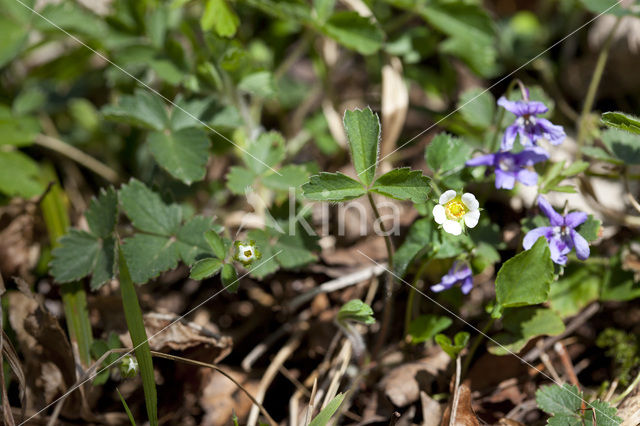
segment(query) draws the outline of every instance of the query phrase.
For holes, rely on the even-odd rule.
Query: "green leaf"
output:
[[[512,352],[518,352],[526,345],[529,340],[535,337],[543,335],[557,335],[563,332],[565,328],[561,318],[553,310],[540,307],[522,307],[514,309],[505,309],[502,320],[505,332],[497,335],[494,339],[503,346],[491,346],[488,351],[497,355],[506,355]]]
[[[618,129],[613,128],[603,131],[601,138],[606,147],[618,158],[627,164],[640,164],[640,136]]]
[[[285,156],[285,144],[282,135],[276,132],[269,132],[267,133],[262,133],[256,140],[249,143],[245,152],[243,152],[243,160],[247,167],[256,175],[260,175],[274,167],[279,163],[283,161]]]
[[[229,172],[226,176],[228,189],[235,195],[245,195],[247,188],[252,188],[254,182],[256,177],[252,171],[246,168],[237,166],[231,167]]]
[[[275,93],[275,88],[273,74],[268,71],[260,71],[248,75],[242,79],[238,85],[239,89],[247,93],[260,97],[265,98],[273,96]]]
[[[279,236],[274,248],[276,252],[281,251],[275,255],[277,262],[283,267],[289,269],[298,268],[309,263],[316,261],[317,257],[308,249],[315,248],[315,240],[312,240],[309,236],[304,234],[305,231],[299,227],[297,227],[294,234],[283,234]]]
[[[596,14],[601,14],[606,13],[618,16],[622,16],[632,14],[632,10],[622,7],[619,2],[613,2],[609,0],[581,0],[581,3],[590,11]]]
[[[116,390],[127,415],[132,426],[136,426],[136,424],[133,415],[130,410],[124,398],[120,393],[118,388],[116,388]]]
[[[608,268],[605,268],[600,297],[601,301],[626,301],[635,299],[640,297],[640,283],[635,278],[633,272],[622,268],[621,254],[610,257],[610,262]]]
[[[182,211],[179,206],[174,204],[170,205],[165,204],[157,193],[153,192],[145,185],[141,182],[135,179],[131,179],[129,183],[122,186],[119,192],[120,202],[125,212],[135,227],[141,231],[163,235],[171,235],[176,232],[180,224],[182,216]]]
[[[163,272],[176,267],[179,260],[179,255],[174,241],[164,236],[151,235],[139,233],[132,237],[125,239],[121,249],[127,261],[131,266],[131,276],[134,282],[141,284],[146,282],[158,276]]]
[[[433,138],[427,147],[425,154],[428,166],[436,173],[440,174],[455,169],[463,167],[465,163],[470,157],[471,151],[471,147],[462,140],[445,133],[440,133]]]
[[[291,188],[297,188],[304,184],[309,179],[309,173],[305,167],[297,165],[287,165],[278,170],[280,174],[273,173],[262,178],[262,183],[267,187],[272,189],[285,191]]]
[[[190,278],[197,280],[202,280],[210,277],[214,275],[221,269],[223,265],[221,260],[217,258],[208,258],[197,261],[192,267],[190,274]]]
[[[450,338],[443,334],[438,334],[435,336],[435,340],[449,356],[454,360],[458,355],[466,346],[469,340],[470,336],[469,332],[458,332],[454,338],[454,342],[452,342]]]
[[[557,415],[576,416],[576,412],[581,409],[582,399],[582,395],[576,386],[565,383],[563,387],[559,387],[558,385],[544,386],[540,388],[536,391],[536,401],[540,409],[551,415]]]
[[[354,50],[364,55],[371,55],[378,51],[382,46],[384,39],[384,34],[376,24],[369,18],[363,17],[354,11],[341,11],[333,14],[321,29],[324,33],[346,47]]]
[[[360,180],[364,185],[369,186],[373,180],[376,172],[380,141],[380,122],[378,116],[368,107],[362,110],[358,109],[345,111],[343,122],[348,139],[353,163],[357,174]]]
[[[457,106],[462,116],[471,125],[482,128],[488,128],[492,124],[495,111],[496,100],[490,92],[480,88],[473,88],[461,93]]]
[[[330,17],[334,10],[335,6],[336,0],[313,0],[313,8],[316,15],[317,21],[322,24],[326,22],[326,20]]]
[[[497,302],[504,307],[511,307],[532,305],[545,302],[548,298],[550,285],[553,280],[553,263],[550,256],[550,251],[545,239],[541,237],[530,249],[522,252],[505,262],[498,272],[496,279],[496,292]]]
[[[225,0],[208,0],[206,4],[204,12],[201,18],[201,26],[204,31],[208,31],[212,29],[221,37],[233,37],[237,30],[240,21],[237,15]]]
[[[350,321],[359,322],[365,324],[375,324],[375,319],[373,316],[373,311],[370,306],[358,299],[355,299],[348,302],[342,306],[337,315],[337,321],[340,322]]]
[[[3,193],[11,197],[16,196],[27,198],[42,194],[45,189],[38,179],[40,174],[38,165],[31,158],[19,151],[0,151],[0,193]]]
[[[162,100],[157,95],[145,90],[139,89],[135,91],[134,96],[122,96],[118,105],[108,105],[102,108],[102,113],[107,119],[142,127],[158,131],[161,131],[169,127],[169,118]]]
[[[127,264],[122,252],[119,249],[118,263],[120,274],[120,286],[126,322],[132,342],[136,358],[139,364],[145,398],[145,402],[148,416],[151,426],[158,426],[157,409],[157,395],[153,365],[147,336],[143,321],[142,313],[134,285],[131,278]]]
[[[592,215],[589,215],[586,221],[578,228],[578,232],[589,242],[591,242],[597,239],[601,226],[601,221],[597,219]]]
[[[221,275],[221,279],[223,286],[223,288],[232,293],[234,293],[238,290],[239,286],[239,282],[237,272],[235,268],[232,264],[225,264],[222,268]]]
[[[31,145],[40,131],[40,126],[38,120],[32,117],[24,116],[20,116],[14,113],[6,106],[0,104],[0,146],[5,145],[10,145],[18,147]]]
[[[201,129],[192,127],[174,132],[165,131],[163,132],[154,132],[149,135],[148,140],[150,150],[159,165],[167,171],[174,177],[189,185],[193,182],[202,180],[205,176],[207,163],[209,155],[210,142],[205,132]]]
[[[628,132],[636,134],[640,134],[640,118],[636,117],[632,115],[619,112],[606,112],[602,114],[602,120],[607,126],[627,131]]]
[[[103,238],[111,235],[115,228],[117,216],[117,205],[118,201],[116,192],[112,186],[106,189],[101,188],[98,198],[94,198],[91,202],[85,214],[91,233],[98,237]]]
[[[592,412],[590,411],[586,411],[584,416],[585,420],[584,424],[587,426],[619,426],[623,421],[623,419],[617,416],[617,409],[604,401],[597,400],[587,404],[595,411],[596,417],[596,422],[593,421]]]
[[[551,286],[550,295],[551,308],[557,312],[564,318],[575,315],[592,302],[598,299],[599,294],[601,277],[593,268],[587,265],[581,265],[567,268],[563,277]]]
[[[501,257],[497,250],[490,244],[483,242],[479,242],[473,252],[473,257],[471,261],[473,268],[475,272],[480,273],[485,270],[488,266],[492,265],[500,261]]]
[[[411,335],[411,342],[415,344],[427,341],[433,338],[437,334],[445,330],[452,324],[452,320],[449,317],[430,314],[428,315],[421,315],[411,322],[408,329],[408,334]]]
[[[178,253],[183,262],[189,265],[193,264],[196,260],[200,258],[204,255],[211,255],[212,251],[204,236],[207,230],[211,229],[212,223],[212,218],[201,216],[195,216],[184,223],[177,233],[175,242]]]
[[[315,418],[313,418],[309,424],[309,426],[326,426],[341,404],[346,394],[342,393],[338,393],[321,411]]]
[[[9,0],[0,2],[0,27],[3,33],[0,39],[0,68],[2,68],[20,54],[27,44],[30,30],[29,15],[25,15],[25,12],[31,13],[27,8],[16,2],[12,4]],[[35,0],[25,1],[28,7],[34,7]]]
[[[357,181],[339,172],[335,173],[331,173],[321,172],[319,175],[311,176],[310,181],[302,186],[303,194],[305,198],[317,201],[331,201],[340,202],[358,198],[366,194],[366,189]]]
[[[582,161],[575,161],[568,167],[562,171],[561,175],[565,177],[571,177],[576,175],[589,168],[590,163]]]
[[[400,200],[410,200],[415,203],[423,203],[427,201],[430,190],[430,178],[422,175],[420,171],[413,171],[407,167],[405,168],[394,169],[378,178],[372,186],[370,190],[379,194],[392,198]]]
[[[205,232],[204,237],[207,242],[213,251],[214,255],[223,261],[226,258],[227,252],[224,242],[222,238],[218,233],[213,230],[209,230]]]

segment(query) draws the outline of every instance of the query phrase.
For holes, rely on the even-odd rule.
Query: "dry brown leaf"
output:
[[[524,424],[517,421],[506,418],[503,418],[498,421],[498,425],[503,426],[525,426]]]
[[[420,392],[420,397],[422,409],[423,422],[421,426],[438,426],[442,417],[442,408],[440,404],[436,401],[430,397],[423,391]]]
[[[450,360],[447,354],[441,351],[435,355],[416,362],[405,363],[389,371],[380,384],[387,398],[397,407],[404,407],[417,401],[419,397],[421,388],[423,391],[433,382],[439,373],[445,369]]]
[[[40,246],[34,242],[35,214],[36,208],[34,203],[21,201],[22,202],[15,202],[0,210],[0,242],[0,272],[6,277],[17,275],[25,278],[30,276],[30,272],[39,258]]]
[[[199,399],[200,404],[205,413],[202,424],[210,426],[219,426],[228,425],[234,411],[238,417],[241,425],[245,422],[252,404],[250,399],[235,384],[218,372],[210,372],[204,382],[206,383]],[[243,386],[252,395],[256,395],[259,385],[259,381],[250,379],[247,374],[239,370],[234,370],[228,367],[224,367],[225,371]]]
[[[215,364],[224,358],[232,351],[232,339],[228,336],[223,336],[218,333],[216,327],[210,323],[205,327],[189,322],[179,320],[175,315],[155,313],[144,314],[144,322],[147,335],[150,339],[149,344],[151,349],[160,352],[167,352],[172,350],[183,351],[189,350],[190,354],[189,358]],[[132,347],[131,339],[128,332],[120,334],[120,339],[126,347]]]
[[[461,384],[459,390],[459,400],[456,412],[454,426],[479,426],[480,424],[473,410],[471,402],[471,393],[469,387],[464,384]],[[451,411],[451,403],[445,409],[444,415],[440,424],[442,426],[449,426]],[[450,398],[452,403],[453,399],[454,398]]]
[[[383,158],[393,151],[396,147],[396,143],[400,135],[405,122],[409,103],[409,95],[407,87],[403,79],[403,71],[401,61],[396,57],[391,57],[389,63],[382,67],[382,97],[381,101],[382,127],[381,158]]]
[[[51,402],[76,383],[76,370],[72,349],[66,335],[55,318],[36,300],[35,296],[21,285],[22,292],[14,291],[8,293],[9,307],[9,320],[15,332],[19,347],[25,359],[24,368],[27,387],[27,409],[40,408]],[[62,410],[62,415],[69,418],[77,418],[89,412],[81,391],[71,393],[67,398]]]

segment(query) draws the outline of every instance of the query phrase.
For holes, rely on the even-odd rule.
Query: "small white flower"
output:
[[[240,242],[236,241],[235,246],[235,252],[234,259],[240,262],[245,266],[250,264],[254,261],[261,258],[261,254],[256,247],[254,241],[244,242]]]
[[[122,359],[120,369],[121,369],[121,373],[124,377],[129,378],[133,377],[138,374],[139,368],[138,362],[135,357],[127,355]]]
[[[465,193],[459,196],[455,190],[449,190],[440,195],[439,202],[433,209],[433,213],[434,219],[437,223],[442,225],[444,230],[453,235],[460,235],[463,230],[463,225],[471,229],[476,226],[480,218],[479,204],[474,195],[470,193]]]

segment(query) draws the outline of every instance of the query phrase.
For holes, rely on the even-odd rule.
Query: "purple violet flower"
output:
[[[466,166],[480,166],[482,165],[494,167],[495,171],[495,185],[496,189],[513,189],[517,180],[525,185],[532,186],[537,184],[538,176],[536,172],[528,169],[526,167],[546,160],[550,157],[545,150],[539,147],[532,147],[525,149],[518,153],[504,152],[498,152],[477,157],[466,162]]]
[[[472,276],[472,272],[468,264],[464,262],[455,261],[448,273],[443,276],[441,282],[430,287],[431,290],[435,292],[440,292],[451,288],[456,284],[460,283],[462,292],[464,294],[468,294],[471,290],[473,286]]]
[[[507,127],[502,139],[501,148],[504,151],[512,150],[517,134],[520,134],[520,142],[523,147],[535,146],[538,139],[543,138],[547,139],[551,144],[556,145],[560,144],[565,138],[566,134],[561,126],[552,124],[550,121],[544,118],[536,117],[537,115],[546,113],[548,109],[542,102],[525,100],[514,101],[510,101],[503,96],[498,100],[497,104],[513,114],[517,117],[514,123]]]
[[[538,196],[538,204],[540,208],[545,214],[549,218],[551,227],[540,227],[533,229],[526,234],[523,241],[523,247],[527,250],[532,247],[539,237],[544,237],[548,242],[551,254],[551,259],[556,263],[560,265],[565,265],[567,261],[567,254],[575,247],[577,258],[584,261],[589,257],[590,251],[588,242],[574,229],[587,220],[587,214],[583,212],[573,212],[569,213],[564,216],[557,213],[545,198]]]

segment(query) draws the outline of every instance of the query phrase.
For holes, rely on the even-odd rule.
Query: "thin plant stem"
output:
[[[608,35],[602,47],[597,60],[588,89],[580,116],[578,122],[578,130],[577,143],[578,149],[577,154],[577,158],[581,158],[581,152],[585,141],[587,128],[586,123],[587,117],[592,109],[595,98],[605,67],[614,36],[621,22],[622,17],[618,17],[614,25]]]
[[[374,357],[380,350],[385,340],[391,319],[391,312],[393,303],[393,289],[395,281],[392,273],[387,273],[387,280],[385,290],[385,301],[380,331],[376,344],[372,353]],[[377,207],[371,193],[367,193],[367,196],[377,222],[380,224],[380,228],[383,233],[386,248],[387,252],[389,269],[393,271],[393,258],[394,248],[388,231],[381,218]]]
[[[629,395],[632,391],[640,382],[640,373],[638,373],[638,374],[630,385],[618,396],[614,399],[612,400],[612,404],[616,404],[623,400],[625,397]]]
[[[419,268],[414,277],[412,284],[410,288],[406,306],[405,319],[404,325],[405,337],[409,332],[409,328],[413,315],[414,306],[415,302],[414,302],[416,291],[417,284],[420,278],[424,272],[430,260],[428,257],[427,259],[423,260]]]
[[[479,335],[477,335],[472,344],[467,355],[466,355],[462,370],[462,376],[466,375],[466,373],[469,367],[474,355],[483,339],[495,322],[495,318],[491,317],[490,319],[484,327]]]

